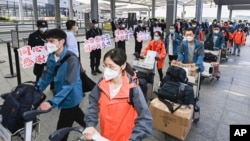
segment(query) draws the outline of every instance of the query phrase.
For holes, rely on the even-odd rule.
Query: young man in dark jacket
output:
[[[143,24],[141,20],[138,20],[138,25],[135,29],[134,33],[135,43],[135,54],[136,52],[139,56],[141,53],[141,52],[143,41],[139,42],[138,40],[137,42],[137,34],[140,32],[146,31],[143,29]]]
[[[101,56],[101,49],[95,49],[97,50],[92,50],[90,53],[90,61],[91,73],[92,75],[96,75],[98,73],[102,73],[99,69],[100,62]],[[92,25],[90,30],[88,31],[87,31],[86,35],[86,39],[93,38],[97,37],[95,36],[100,36],[102,35],[102,31],[98,26],[98,21],[96,20],[92,20]]]
[[[45,42],[46,42],[45,39],[44,34],[47,30],[48,29],[48,25],[47,21],[42,20],[38,20],[37,23],[37,27],[38,29],[34,32],[29,35],[28,41],[28,45],[32,47],[39,46],[44,46]],[[33,70],[33,72],[36,76],[36,82],[38,81],[42,74],[45,64],[35,64]]]

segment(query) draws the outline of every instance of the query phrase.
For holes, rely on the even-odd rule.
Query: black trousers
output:
[[[79,124],[85,128],[86,126],[86,125],[84,121],[84,114],[82,110],[80,109],[79,105],[76,106],[72,108],[62,109],[61,109],[58,122],[57,125],[57,130],[63,128],[68,127],[72,127],[74,121],[75,121]],[[68,135],[68,134],[61,140],[62,141],[67,141]]]
[[[178,55],[168,55],[169,57],[169,65],[171,65],[172,60],[177,60],[178,59]]]
[[[163,74],[162,69],[158,69],[158,72],[160,79],[161,82],[163,78]]]
[[[135,41],[135,54],[136,52],[140,55],[142,47],[143,42],[138,42],[136,38]]]
[[[125,52],[126,54],[126,45],[125,41],[118,41],[117,44],[117,46],[115,47],[123,49]]]
[[[100,64],[101,54],[101,49],[96,49],[98,50],[94,50],[90,52],[90,66],[92,70],[98,69]]]

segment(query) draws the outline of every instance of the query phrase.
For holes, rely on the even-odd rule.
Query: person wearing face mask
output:
[[[244,46],[245,44],[245,34],[241,27],[239,27],[239,29],[234,32],[233,35],[233,40],[234,44],[233,53],[232,55],[236,55],[236,49],[238,50],[237,52],[237,56],[240,56],[240,50],[241,46]]]
[[[194,29],[195,33],[195,39],[197,39],[199,41],[204,42],[204,37],[202,29],[201,30],[200,25],[199,27],[197,21],[192,21],[192,28]]]
[[[218,22],[217,19],[215,19],[211,22],[213,23],[209,26],[209,33],[212,33],[213,31],[213,29],[212,29],[215,24],[216,26]]]
[[[100,135],[112,141],[140,141],[152,134],[152,117],[149,110],[146,102],[142,92],[138,84],[138,80],[135,75],[133,70],[130,65],[126,62],[127,58],[126,54],[123,49],[115,48],[108,51],[104,56],[103,60],[104,68],[104,72],[103,77],[90,93],[89,98],[89,105],[85,117],[86,127],[82,134],[84,138],[91,141],[94,134],[99,134],[96,128],[99,120],[100,123]],[[134,105],[129,104],[130,98],[130,92],[131,88],[133,92],[133,99]]]
[[[178,50],[178,58],[177,60],[185,64],[188,63],[195,63],[198,72],[202,72],[204,71],[204,67],[203,62],[205,54],[204,53],[204,47],[203,43],[199,42],[198,40],[194,38],[195,36],[194,32],[192,28],[187,28],[185,32],[185,36],[186,40],[183,40]]]
[[[72,52],[68,50],[65,44],[66,42],[66,34],[63,30],[59,29],[53,29],[48,31],[47,31],[45,36],[48,43],[46,44],[49,54],[47,61],[46,68],[43,72],[43,74],[40,78],[36,86],[39,91],[44,91],[50,82],[51,83],[53,80],[55,87],[55,94],[52,98],[47,101],[41,103],[40,108],[42,110],[46,110],[58,107],[60,110],[59,118],[57,124],[57,130],[66,127],[71,127],[74,121],[75,121],[85,128],[84,115],[83,111],[79,108],[79,104],[80,104],[83,98],[82,93],[82,81],[80,77],[80,65],[78,57]],[[67,136],[66,135],[61,141],[67,141]],[[68,57],[61,65],[61,61],[68,56]]]
[[[141,56],[145,56],[147,55],[147,51],[149,50],[156,51],[158,55],[156,58],[157,62],[157,66],[158,72],[160,79],[161,82],[163,78],[163,74],[162,70],[165,63],[165,59],[167,52],[166,53],[165,43],[162,41],[161,36],[161,32],[157,31],[155,32],[154,33],[154,40],[151,40],[148,44],[144,49],[141,54],[143,55]]]
[[[179,44],[180,46],[181,39],[180,35],[176,32],[175,31],[174,25],[170,25],[169,28],[169,33],[166,35],[165,42],[166,51],[168,52],[169,61],[169,65],[171,64],[172,60],[177,60],[178,56],[178,53],[177,55]]]
[[[209,41],[214,43],[214,47],[217,49],[220,49],[225,47],[226,46],[225,44],[225,40],[224,36],[220,31],[220,27],[218,25],[214,25],[213,28],[213,32],[208,35],[206,39],[206,41]]]
[[[72,20],[68,20],[66,23],[67,32],[66,33],[67,36],[66,45],[68,47],[68,51],[69,50],[76,54],[77,57],[79,57],[79,53],[78,46],[76,38],[74,34],[78,31],[78,27],[76,21]]]
[[[121,41],[121,40],[116,43],[116,48],[120,48],[124,50],[126,53],[126,41],[125,40]],[[122,21],[121,21],[118,23],[119,25],[118,29],[121,30],[125,30],[125,23]]]
[[[91,73],[92,75],[96,75],[98,73],[102,73],[99,68],[101,57],[101,49],[95,49],[97,50],[92,50],[90,53],[90,61]],[[86,35],[86,39],[93,38],[97,37],[95,36],[100,36],[102,35],[102,31],[98,26],[98,21],[96,20],[92,20],[92,25],[90,30],[88,31],[87,31]]]
[[[134,33],[135,43],[135,52],[133,53],[140,55],[141,53],[141,52],[143,41],[139,42],[137,40],[137,34],[140,32],[144,32],[145,30],[143,28],[143,24],[141,20],[138,20],[138,25],[135,29]]]
[[[28,40],[28,45],[32,47],[30,48],[37,46],[44,46],[46,42],[45,39],[44,35],[48,28],[48,24],[47,21],[42,20],[38,20],[37,23],[37,28],[39,29],[29,35]],[[45,64],[35,64],[33,70],[34,75],[35,73],[36,78],[36,82],[38,81],[42,74]],[[50,88],[53,89],[53,86]]]

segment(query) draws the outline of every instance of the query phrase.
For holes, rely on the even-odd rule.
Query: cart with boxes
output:
[[[200,111],[199,106],[198,108],[197,102],[199,98],[200,73],[197,73],[196,67],[195,64],[183,64],[179,62],[173,61],[171,65],[181,67],[186,70],[188,79],[188,84],[193,86],[194,94],[194,99],[195,103],[193,106],[192,104],[186,105],[181,105],[170,101],[174,109],[175,109],[180,106],[181,107],[179,109],[172,113],[171,111],[165,103],[160,100],[160,98],[156,98],[151,101],[150,106],[150,110],[152,114],[153,118],[153,127],[165,133],[181,140],[185,140],[191,128],[192,124],[192,122],[196,123],[199,121]]]

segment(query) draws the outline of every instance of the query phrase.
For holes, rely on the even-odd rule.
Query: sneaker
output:
[[[92,75],[96,75],[96,72],[95,71],[91,71],[91,72]]]
[[[236,56],[241,56],[239,54]]]

